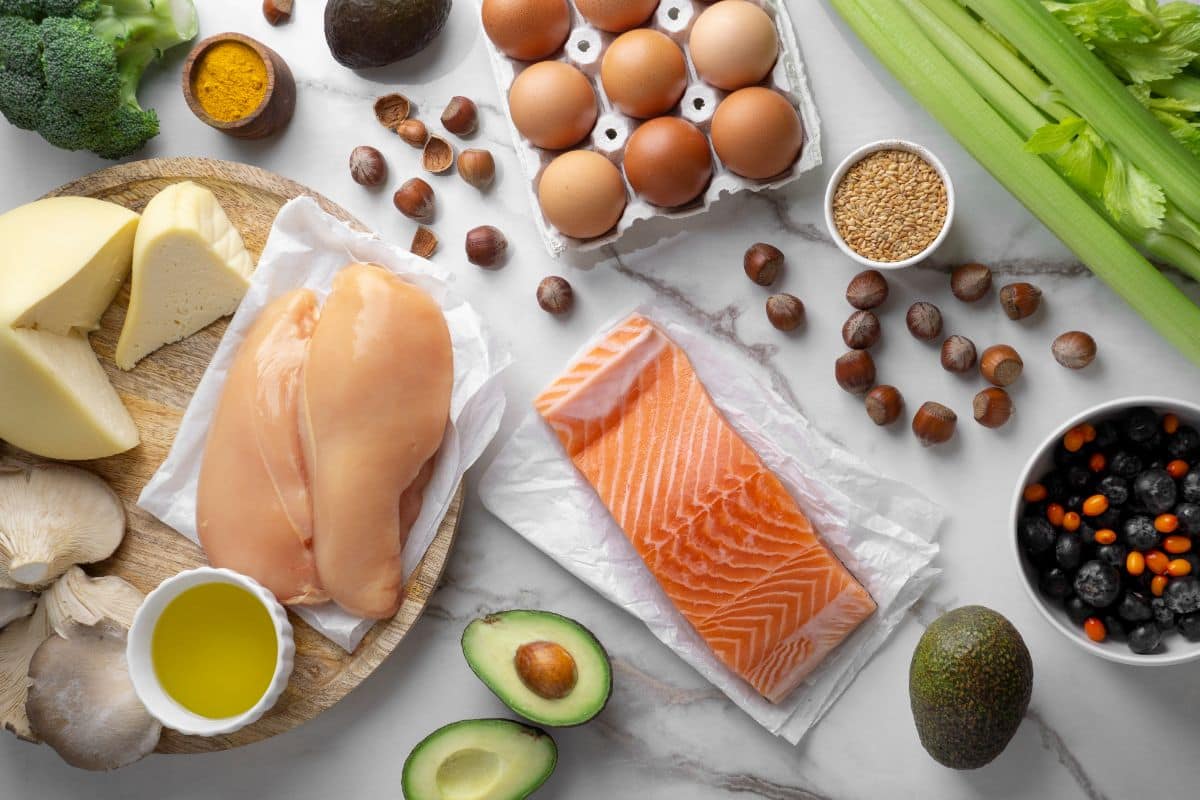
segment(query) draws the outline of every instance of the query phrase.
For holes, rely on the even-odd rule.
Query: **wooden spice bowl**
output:
[[[216,34],[200,42],[191,51],[185,63],[182,74],[182,89],[187,104],[196,117],[211,127],[233,137],[244,139],[258,139],[272,135],[287,125],[294,113],[296,101],[296,86],[292,72],[282,57],[273,50],[255,39],[235,32]],[[204,54],[218,44],[231,41],[240,43],[253,49],[266,65],[267,85],[264,97],[257,108],[243,118],[231,121],[220,121],[207,114],[193,90],[195,74]]]

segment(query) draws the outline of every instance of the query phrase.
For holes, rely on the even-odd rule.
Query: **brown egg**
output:
[[[747,178],[764,179],[772,177],[787,170],[800,154],[804,139],[803,125],[795,109],[783,96],[774,91],[760,87],[750,87],[731,93],[719,104],[712,119],[711,134],[714,148],[719,159],[732,171]]]
[[[678,117],[660,117],[642,124],[630,137],[626,146],[624,161],[625,174],[636,193],[651,204],[664,207],[680,206],[693,200],[706,188],[712,172],[712,160],[707,140],[701,131],[692,124]]]
[[[592,25],[607,32],[618,33],[637,27],[647,20],[657,8],[659,0],[576,0],[575,4],[577,9]]]
[[[530,61],[547,57],[563,46],[569,34],[571,26],[569,8],[566,0],[483,0],[481,11],[483,28],[490,39],[501,52],[514,59]]]
[[[587,136],[595,123],[598,113],[595,92],[586,77],[577,69],[562,62],[544,61],[529,66],[519,74],[509,90],[509,106],[514,125],[523,136],[536,146],[548,149],[563,149],[575,145]]]
[[[742,0],[723,0],[705,10],[696,20],[689,37],[689,47],[693,62],[700,77],[708,83],[721,89],[734,90],[759,83],[770,71],[778,56],[778,34],[771,18],[756,4]]]
[[[633,117],[648,118],[664,114],[677,104],[687,86],[687,68],[682,50],[666,34],[650,29],[636,29],[623,34],[613,41],[604,55],[601,67],[601,78],[606,94],[619,110]]]
[[[604,156],[589,150],[573,150],[558,156],[544,170],[538,184],[539,203],[547,220],[564,235],[581,239],[594,238],[607,232],[617,223],[626,206],[626,192],[619,170]]]

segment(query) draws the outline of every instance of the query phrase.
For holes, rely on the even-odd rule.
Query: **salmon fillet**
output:
[[[534,407],[550,426],[583,476],[589,481],[677,609],[693,625],[719,659],[772,703],[782,700],[877,608],[872,598],[822,542],[787,489],[720,414],[684,353],[646,318],[635,314],[623,322],[536,398]]]

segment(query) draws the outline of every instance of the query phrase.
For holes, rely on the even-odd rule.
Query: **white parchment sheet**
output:
[[[687,620],[677,611],[585,478],[578,472],[547,425],[534,411],[528,415],[482,478],[479,494],[490,511],[611,601],[643,621],[656,636],[767,729],[794,744],[820,719],[940,572],[930,565],[938,550],[934,541],[945,512],[913,488],[881,475],[815,429],[803,416],[749,371],[744,356],[698,330],[669,307],[654,305],[637,310],[656,322],[687,353],[697,373],[726,419],[782,480],[825,541],[872,595],[879,610],[827,657],[799,688],[777,705],[768,702],[718,660]],[[586,352],[611,326],[607,326],[576,355]]]
[[[353,261],[377,263],[429,292],[444,311],[452,337],[454,373],[449,426],[439,452],[434,475],[424,494],[422,509],[406,543],[402,557],[407,579],[432,541],[466,469],[477,460],[497,432],[506,402],[499,376],[510,361],[509,354],[492,341],[476,311],[451,289],[449,271],[372,235],[358,232],[321,210],[311,197],[290,200],[279,212],[249,287],[190,403],[169,454],[140,495],[138,505],[194,542],[198,541],[195,525],[197,485],[207,430],[220,397],[228,369],[249,328],[265,305],[293,288],[308,287],[324,299],[337,272]],[[354,616],[332,603],[293,609],[315,629],[348,651],[353,651],[374,622]]]

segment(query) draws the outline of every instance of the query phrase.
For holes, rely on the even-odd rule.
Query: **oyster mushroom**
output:
[[[58,464],[44,464],[26,468],[7,466],[0,468],[0,579],[6,577],[22,587],[39,587],[51,582],[72,565],[102,560],[115,552],[125,532],[125,508],[113,490],[98,476],[79,468]]]
[[[10,624],[0,632],[0,725],[26,741],[37,741],[26,712],[26,703],[29,686],[28,674],[30,663],[35,653],[51,633],[44,604],[39,603],[33,614]]]
[[[37,603],[35,595],[29,592],[14,588],[0,587],[0,630],[15,621],[31,615]]]
[[[115,576],[91,578],[79,566],[72,566],[42,595],[41,604],[46,607],[47,619],[51,632],[63,638],[69,638],[71,631],[78,626],[89,627],[108,621],[127,631],[131,627],[134,615],[144,599],[143,593],[124,580]]]

